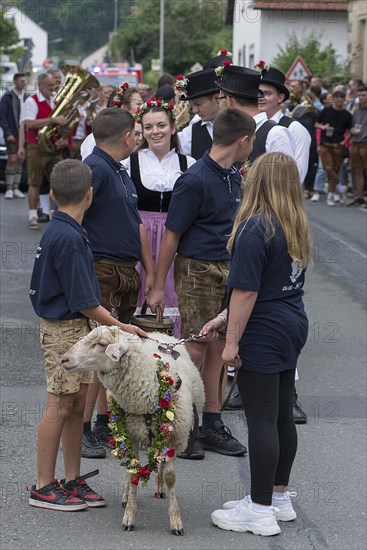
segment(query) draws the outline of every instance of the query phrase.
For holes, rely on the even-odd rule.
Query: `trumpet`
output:
[[[55,125],[48,125],[43,127],[38,133],[38,141],[41,151],[48,153],[54,153],[57,149],[57,143],[60,139],[68,137],[80,120],[79,108],[91,94],[87,89],[98,88],[100,84],[96,78],[87,71],[78,66],[68,65],[64,65],[62,69],[65,76],[65,81],[62,87],[58,91],[54,99],[56,105],[50,116],[52,118],[62,115],[66,117],[68,122],[65,126]]]

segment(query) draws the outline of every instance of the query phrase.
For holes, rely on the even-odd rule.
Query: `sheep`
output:
[[[100,326],[91,331],[87,336],[79,340],[62,358],[62,366],[70,372],[78,372],[88,370],[98,371],[99,379],[118,405],[122,408],[125,414],[126,430],[130,437],[135,455],[138,459],[139,444],[149,445],[149,430],[146,420],[147,413],[153,414],[159,401],[158,395],[159,383],[156,372],[157,354],[171,366],[169,372],[177,390],[177,398],[172,424],[173,428],[166,445],[175,449],[175,455],[186,448],[193,422],[194,408],[200,413],[204,402],[204,389],[200,374],[192,362],[184,345],[174,346],[169,349],[163,344],[177,344],[178,339],[156,332],[150,333],[148,339],[142,339],[135,335],[123,331],[116,327]],[[159,476],[162,486],[157,496],[165,497],[166,486],[168,487],[170,528],[172,534],[183,535],[183,525],[175,493],[175,480],[174,457],[168,461],[159,464]],[[134,529],[137,511],[137,486],[132,482],[136,474],[128,473],[123,492],[123,503],[125,510],[122,520],[123,529],[130,531]]]

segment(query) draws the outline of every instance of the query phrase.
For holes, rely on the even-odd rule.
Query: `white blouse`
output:
[[[160,160],[157,157],[153,152],[148,149],[143,149],[138,152],[140,175],[143,186],[150,190],[161,192],[172,191],[176,181],[182,174],[180,167],[178,156],[174,148]],[[130,157],[122,162],[123,165],[127,170],[131,176],[130,161]],[[187,168],[191,166],[197,161],[193,158],[187,155]]]

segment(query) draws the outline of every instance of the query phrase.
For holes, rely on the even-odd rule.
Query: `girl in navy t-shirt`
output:
[[[228,247],[232,255],[228,280],[228,323],[225,348],[222,357],[225,363],[233,364],[239,357],[243,363],[238,378],[238,386],[247,419],[251,478],[251,494],[242,500],[225,503],[224,509],[213,512],[211,521],[220,528],[237,531],[251,531],[257,534],[272,535],[281,532],[277,521],[290,521],[296,517],[287,488],[297,446],[297,435],[292,413],[295,372],[298,357],[307,339],[308,323],[302,300],[305,270],[310,260],[310,231],[303,205],[302,194],[297,167],[293,159],[281,153],[269,153],[257,158],[246,177],[243,200],[235,220]],[[209,336],[224,328],[224,311],[219,317],[209,322],[201,331]]]

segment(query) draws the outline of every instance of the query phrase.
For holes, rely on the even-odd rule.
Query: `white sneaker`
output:
[[[5,199],[13,199],[13,190],[11,189],[7,189],[5,193]]]
[[[334,203],[341,203],[341,197],[337,194],[333,194]]]
[[[326,202],[327,206],[333,206],[331,207],[335,206],[335,202],[334,198],[327,198]]]
[[[29,219],[28,226],[29,229],[39,229],[39,225],[36,217],[33,217]]]
[[[13,193],[14,198],[23,198],[21,199],[25,198],[25,194],[21,191],[19,189],[15,189],[14,188]]]
[[[284,495],[284,499],[277,500],[273,499],[272,502],[272,507],[276,508],[275,515],[277,521],[291,521],[296,519],[297,515],[292,505],[291,498],[297,496],[297,492],[285,492]],[[228,501],[223,504],[223,509],[228,510],[233,509],[242,501]]]
[[[311,202],[315,202],[319,201],[320,197],[320,194],[318,193],[314,193],[311,198],[310,201]]]
[[[261,512],[254,511],[252,502],[250,496],[246,496],[243,500],[239,501],[235,508],[227,510],[216,510],[211,515],[212,522],[220,528],[225,530],[229,530],[239,532],[244,532],[249,531],[257,535],[270,536],[278,534],[281,532],[280,528],[276,520],[275,513],[275,508],[272,507],[268,510]]]

